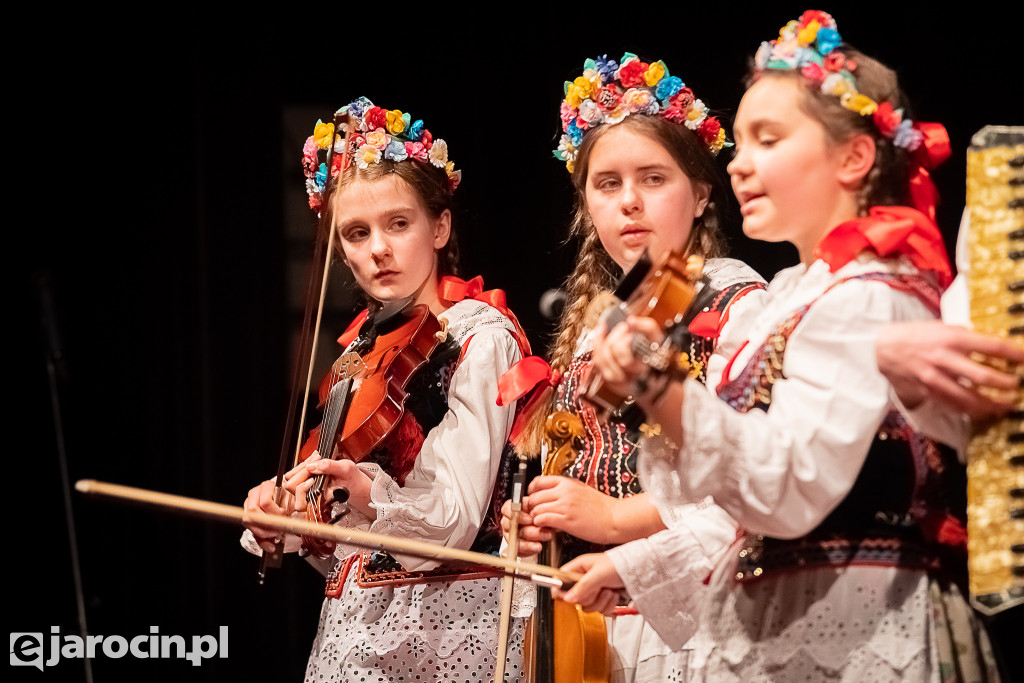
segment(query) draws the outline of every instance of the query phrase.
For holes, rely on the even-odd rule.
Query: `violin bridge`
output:
[[[343,379],[360,375],[366,370],[365,364],[361,357],[356,353],[349,352],[342,355],[338,360],[335,365],[339,378]]]

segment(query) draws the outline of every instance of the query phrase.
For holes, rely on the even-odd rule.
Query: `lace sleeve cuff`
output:
[[[697,623],[696,611],[701,603],[703,590],[702,577],[698,579],[687,568],[665,554],[654,539],[663,534],[676,532],[667,531],[646,539],[641,539],[611,549],[605,552],[616,568],[634,605],[669,647],[675,650],[681,649],[696,630]]]

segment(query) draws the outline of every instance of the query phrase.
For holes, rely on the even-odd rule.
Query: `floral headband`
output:
[[[910,193],[913,205],[934,220],[938,194],[926,169],[933,169],[951,155],[948,133],[941,124],[914,122],[904,116],[902,108],[894,110],[889,102],[878,103],[858,91],[854,74],[858,64],[838,48],[842,43],[835,21],[826,11],[808,10],[796,21],[791,21],[782,28],[777,40],[762,43],[755,56],[755,66],[758,72],[771,69],[799,70],[803,77],[819,85],[822,94],[839,96],[841,106],[864,116],[870,116],[879,132],[909,153],[911,160]]]
[[[448,159],[447,143],[441,139],[434,139],[421,120],[412,121],[410,115],[399,110],[385,110],[375,105],[367,98],[361,97],[338,110],[337,115],[348,114],[349,123],[340,125],[340,133],[348,132],[348,127],[353,125],[348,155],[362,170],[385,159],[397,162],[412,160],[427,162],[446,171],[451,191],[455,190],[461,181],[461,170],[455,170],[453,162]],[[317,120],[313,134],[304,143],[302,162],[310,208],[320,211],[324,190],[327,184],[327,163],[331,165],[331,179],[337,178],[341,171],[344,157],[344,136],[335,134],[335,125]],[[326,161],[320,162],[321,152],[325,153]]]
[[[565,98],[561,105],[562,136],[554,157],[565,162],[570,174],[574,171],[578,150],[587,131],[600,125],[618,123],[631,114],[658,116],[674,123],[684,125],[695,133],[714,156],[725,146],[731,146],[717,118],[708,116],[706,106],[677,76],[670,76],[665,62],[644,63],[633,53],[625,53],[618,64],[604,56],[585,60],[583,74],[565,85]]]
[[[910,152],[917,151],[923,140],[923,134],[910,119],[903,119],[903,109],[894,110],[887,101],[880,104],[858,91],[854,74],[858,65],[837,47],[843,43],[835,21],[826,11],[808,10],[799,19],[788,22],[780,31],[779,38],[770,42],[763,42],[755,56],[755,67],[759,72],[768,69],[799,70],[804,77],[819,84],[822,94],[838,96],[843,107],[864,116],[872,116],[876,126],[883,135],[893,140],[894,144]]]

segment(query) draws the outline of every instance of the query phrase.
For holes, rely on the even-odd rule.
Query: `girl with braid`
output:
[[[605,57],[586,60],[583,74],[568,84],[560,112],[564,134],[555,156],[567,163],[576,191],[576,209],[571,231],[583,241],[577,263],[566,284],[569,305],[563,314],[550,363],[561,379],[555,383],[550,409],[535,412],[538,431],[552,411],[566,411],[581,419],[584,431],[582,446],[565,476],[541,476],[532,480],[520,517],[520,555],[534,555],[555,529],[569,536],[561,551],[569,557],[645,538],[665,528],[666,521],[645,494],[637,476],[637,446],[644,417],[633,409],[614,419],[603,419],[578,395],[590,367],[594,321],[586,321],[588,306],[602,293],[612,289],[618,276],[636,263],[646,251],[654,263],[669,251],[702,256],[706,261],[699,305],[675,330],[691,362],[691,375],[700,380],[724,365],[728,353],[718,342],[734,310],[756,307],[764,280],[741,262],[724,258],[719,215],[727,193],[714,157],[726,143],[725,133],[700,99],[661,61],[647,63],[628,52],[619,62]],[[679,648],[686,639],[683,626],[665,643],[633,609],[618,609],[616,618],[608,620],[612,681],[662,680],[686,672],[688,651]],[[704,551],[692,559],[675,553],[676,547],[694,548],[678,538],[699,538],[710,550],[723,549],[735,538],[735,526],[726,514],[709,500],[674,510],[683,523],[649,547],[649,557],[663,553],[671,566],[688,564],[698,590],[712,565]],[[616,596],[608,591],[598,611],[613,612]],[[505,505],[503,522],[507,531],[510,506]]]
[[[802,263],[775,276],[757,310],[735,311],[722,343],[738,350],[709,391],[693,381],[635,383],[647,373],[628,352],[635,334],[658,340],[662,334],[650,319],[631,319],[595,340],[594,363],[606,381],[633,395],[662,433],[645,440],[640,472],[653,497],[665,504],[710,496],[746,530],[712,574],[691,661],[697,679],[720,681],[938,681],[998,679],[986,637],[963,599],[960,587],[965,571],[965,471],[954,455],[914,430],[900,413],[890,385],[875,364],[875,337],[889,323],[933,319],[951,273],[934,218],[934,191],[924,171],[948,156],[948,139],[942,126],[912,122],[893,71],[842,43],[831,15],[810,10],[757,52],[753,77],[736,115],[736,153],[728,168],[748,236],[795,244]],[[610,573],[606,556],[579,557],[567,568],[592,571],[565,596],[571,601],[599,604],[601,592],[624,586],[639,594],[662,581],[634,559]],[[672,609],[664,605],[646,615],[662,630]]]
[[[361,97],[343,108],[351,130],[347,164],[342,164],[345,137],[330,124],[319,123],[302,151],[311,207],[329,220],[343,259],[369,303],[339,340],[347,353],[365,353],[390,323],[380,314],[383,305],[409,301],[426,306],[440,324],[436,346],[404,384],[401,417],[361,461],[312,455],[285,476],[283,499],[275,501],[275,480],[266,481],[250,490],[244,509],[282,515],[304,514],[313,474],[328,477],[327,491],[346,487],[350,512],[340,517],[340,503],[332,505],[339,524],[400,538],[414,538],[447,547],[493,554],[500,544],[499,509],[505,497],[512,452],[508,441],[515,405],[496,406],[497,379],[530,348],[500,290],[483,291],[480,277],[465,282],[454,276],[453,194],[462,176],[448,157],[448,145],[400,110],[386,110]],[[329,573],[318,629],[304,678],[311,683],[354,681],[494,681],[497,664],[500,578],[493,572],[339,545],[326,551]],[[250,525],[242,544],[253,553],[272,550],[277,532]],[[506,680],[518,680],[522,630],[514,623],[505,666]],[[298,550],[298,539],[288,536],[285,550]],[[358,374],[352,390],[357,396],[364,382]],[[335,154],[321,165],[320,158],[333,147]],[[310,452],[317,447],[317,437],[307,442]]]

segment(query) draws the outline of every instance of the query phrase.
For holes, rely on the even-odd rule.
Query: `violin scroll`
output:
[[[651,373],[656,375],[685,376],[690,367],[689,359],[677,348],[668,332],[683,321],[699,290],[704,262],[702,256],[692,255],[685,259],[678,252],[669,252],[646,273],[626,299],[607,309],[601,316],[608,330],[631,315],[652,318],[665,333],[665,342],[653,343],[639,336],[632,341],[634,355],[650,368]],[[610,389],[598,373],[591,373],[586,382],[584,397],[597,408],[601,417],[606,419],[632,404],[632,397]]]

